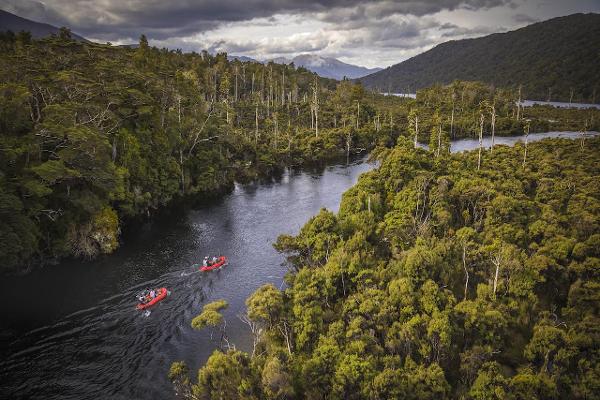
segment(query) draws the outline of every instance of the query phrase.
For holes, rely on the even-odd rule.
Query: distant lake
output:
[[[547,101],[529,100],[524,100],[520,103],[524,107],[530,107],[536,105],[548,105],[559,108],[573,108],[582,109],[593,108],[600,109],[600,104],[588,103],[576,103]],[[399,97],[416,99],[416,93],[392,93],[382,92],[381,94],[385,95],[389,95]]]
[[[549,138],[577,139],[584,138],[591,138],[600,135],[600,132],[589,131],[582,135],[581,132],[569,131],[550,131],[552,132],[536,133],[529,134],[528,141],[530,143]],[[451,140],[450,151],[452,153],[456,153],[464,151],[474,150],[479,147],[479,143],[478,138],[461,138],[463,139]],[[517,136],[495,136],[494,145],[505,145],[512,146],[519,142],[524,142],[524,135]],[[491,136],[485,136],[482,140],[482,147],[487,149],[491,148],[492,140]],[[426,149],[430,148],[427,144],[419,143],[419,147]]]
[[[593,108],[600,109],[600,104],[586,103],[580,103],[558,102],[554,102],[530,100],[525,100],[520,103],[524,107],[530,107],[536,105],[548,105],[559,108],[573,108],[582,109]]]
[[[399,97],[402,97],[416,99],[416,93],[390,93],[384,92],[386,93],[382,93],[382,94],[387,96],[388,95]]]

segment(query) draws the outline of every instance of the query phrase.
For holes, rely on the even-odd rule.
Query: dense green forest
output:
[[[226,54],[186,53],[149,47],[144,36],[136,49],[71,40],[69,29],[61,28],[60,35],[34,41],[28,33],[2,33],[0,40],[0,267],[3,271],[24,271],[35,265],[70,256],[90,258],[102,253],[111,253],[118,245],[121,226],[130,219],[150,215],[174,199],[189,195],[212,196],[230,187],[235,180],[246,180],[270,173],[285,166],[319,162],[394,142],[395,130],[392,108],[375,109],[382,100],[366,94],[360,85],[323,79],[305,69],[288,65],[228,62]],[[383,100],[387,104],[398,105],[400,100]]]
[[[600,14],[574,14],[533,24],[511,32],[494,34],[479,38],[446,42],[412,58],[360,79],[366,87],[385,92],[389,91],[405,93],[437,84],[447,84],[455,80],[481,81],[501,87],[517,89],[521,85],[524,98],[535,100],[590,102],[596,103],[600,101],[600,54],[597,47],[600,42]]]
[[[323,210],[308,222],[297,236],[280,236],[275,247],[287,255],[290,270],[284,291],[266,284],[247,299],[247,313],[241,317],[251,329],[254,346],[250,354],[236,350],[228,341],[221,309],[228,305],[224,300],[208,304],[191,325],[197,329],[213,329],[221,346],[192,379],[185,364],[174,363],[169,374],[177,392],[186,399],[281,399],[285,398],[328,399],[567,399],[594,399],[600,392],[600,321],[598,297],[600,282],[600,139],[550,140],[512,147],[500,146],[485,152],[480,163],[478,151],[454,154],[443,151],[415,149],[411,138],[400,137],[395,148],[374,151],[380,167],[363,175],[355,186],[345,193],[338,214]]]
[[[526,125],[530,131],[600,129],[600,110],[567,110],[548,107],[518,108],[519,91],[499,89],[479,82],[459,82],[420,90],[416,100],[379,95],[347,80],[339,82],[321,78],[305,69],[289,65],[228,61],[226,54],[188,53],[150,47],[143,36],[137,49],[71,40],[69,29],[62,28],[59,35],[35,41],[27,32],[0,34],[0,217],[0,269],[5,272],[20,272],[67,257],[91,258],[117,249],[121,227],[143,218],[151,217],[162,207],[180,198],[215,196],[231,187],[234,181],[244,181],[276,172],[285,166],[324,162],[381,146],[392,146],[400,132],[409,132],[418,141],[440,147],[435,143],[461,137],[522,134]]]

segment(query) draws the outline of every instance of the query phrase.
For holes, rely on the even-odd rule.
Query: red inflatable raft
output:
[[[167,289],[163,287],[163,288],[156,289],[156,294],[154,298],[152,298],[148,295],[147,297],[146,295],[146,301],[143,303],[139,303],[136,308],[139,310],[142,310],[150,307],[154,305],[164,299],[168,294],[168,293]]]
[[[220,268],[225,265],[227,264],[227,258],[224,256],[220,256],[215,263],[210,265],[201,267],[200,270],[203,271],[209,271]]]

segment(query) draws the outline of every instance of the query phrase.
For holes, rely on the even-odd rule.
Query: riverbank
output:
[[[126,245],[129,238],[137,234],[144,226],[153,222],[171,218],[173,215],[197,206],[203,207],[208,204],[215,204],[224,196],[230,194],[238,184],[248,185],[257,184],[263,184],[280,180],[287,170],[291,168],[296,171],[322,171],[330,165],[337,165],[348,162],[353,162],[374,148],[375,143],[362,143],[365,147],[351,148],[349,155],[344,151],[325,151],[305,157],[296,154],[286,154],[274,163],[265,164],[247,163],[228,174],[226,179],[217,183],[215,187],[208,191],[183,194],[176,192],[165,204],[150,208],[141,214],[119,216],[117,242],[108,253],[97,253],[83,257],[63,256],[57,255],[53,257],[48,255],[35,259],[31,259],[27,265],[16,268],[12,270],[0,269],[3,276],[22,276],[43,268],[51,268],[61,263],[86,263],[111,253]],[[321,140],[327,137],[329,133],[324,133]]]

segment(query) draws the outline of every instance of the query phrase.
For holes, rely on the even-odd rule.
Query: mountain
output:
[[[32,34],[33,38],[41,38],[59,33],[59,28],[45,23],[36,22],[16,15],[0,9],[0,32],[8,31],[9,30],[15,33],[22,31],[28,31]],[[88,41],[84,38],[76,34],[72,33],[71,36],[74,40],[83,41]]]
[[[381,70],[381,68],[368,68],[345,63],[334,58],[308,54],[302,54],[291,59],[280,57],[269,60],[279,64],[288,64],[292,62],[297,66],[301,66],[323,77],[340,80],[346,77],[350,79],[360,78],[361,77]]]
[[[456,80],[477,80],[504,87],[517,87],[522,84],[524,98],[535,100],[558,100],[569,101],[572,95],[573,101],[595,102],[600,99],[600,53],[600,14],[589,13],[565,16],[533,24],[514,31],[494,34],[479,38],[445,42],[419,55],[361,79],[362,83],[369,88],[395,92],[413,91],[439,83],[446,84]]]
[[[228,61],[232,61],[237,60],[241,62],[260,62],[250,57],[244,56],[232,55],[228,55],[227,57]]]
[[[284,57],[278,57],[276,58],[265,60],[265,62],[273,62],[279,64],[289,64],[293,62],[293,59],[291,59]]]

